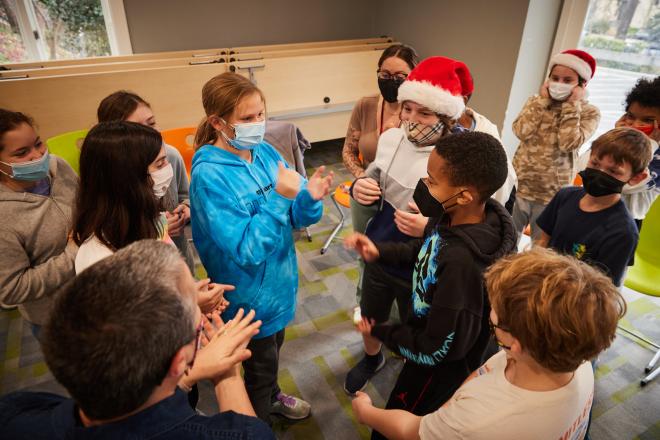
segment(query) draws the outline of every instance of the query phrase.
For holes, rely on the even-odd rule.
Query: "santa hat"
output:
[[[571,68],[584,80],[590,80],[594,75],[596,68],[596,61],[591,55],[584,51],[575,49],[570,49],[554,55],[551,59],[550,64],[550,71],[557,64]]]
[[[398,101],[402,102],[409,100],[426,107],[439,114],[445,115],[453,119],[458,119],[462,114],[465,108],[463,97],[472,93],[473,89],[472,77],[467,67],[463,62],[444,57],[437,56],[425,59],[414,68],[398,90]]]

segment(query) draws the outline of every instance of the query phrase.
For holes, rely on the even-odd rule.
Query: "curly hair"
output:
[[[436,142],[435,151],[448,163],[445,170],[448,174],[449,179],[453,186],[471,185],[476,188],[480,198],[480,202],[484,202],[494,194],[504,183],[508,175],[507,157],[502,144],[495,138],[487,133],[479,132],[464,132],[466,133],[452,134],[441,138]]]
[[[628,94],[625,101],[626,105],[626,111],[628,110],[632,103],[637,103],[643,107],[660,108],[660,76],[656,76],[654,79],[646,78],[640,78]]]

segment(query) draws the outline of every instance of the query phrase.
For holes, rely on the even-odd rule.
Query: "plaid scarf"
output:
[[[432,145],[442,136],[442,132],[444,127],[444,122],[440,121],[434,125],[427,125],[419,123],[415,123],[410,121],[402,121],[403,127],[409,141],[418,147]]]

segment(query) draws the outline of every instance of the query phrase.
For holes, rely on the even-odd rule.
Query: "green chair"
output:
[[[67,132],[50,138],[46,141],[50,153],[59,156],[67,162],[78,175],[79,171],[79,165],[80,149],[83,141],[89,130],[78,130],[76,131]]]
[[[643,222],[638,244],[635,254],[635,261],[634,266],[629,269],[624,284],[626,287],[647,295],[660,297],[660,197],[658,197],[652,205]],[[643,387],[660,374],[660,367],[653,370],[660,357],[660,350],[658,350],[651,361],[646,367],[645,372],[650,374],[641,381]],[[657,346],[656,344],[650,343],[650,345]]]

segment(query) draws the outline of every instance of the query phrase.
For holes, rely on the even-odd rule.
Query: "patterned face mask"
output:
[[[419,147],[433,145],[442,136],[442,132],[444,127],[444,122],[440,121],[434,125],[429,125],[407,121],[403,121],[403,127],[409,141]]]

